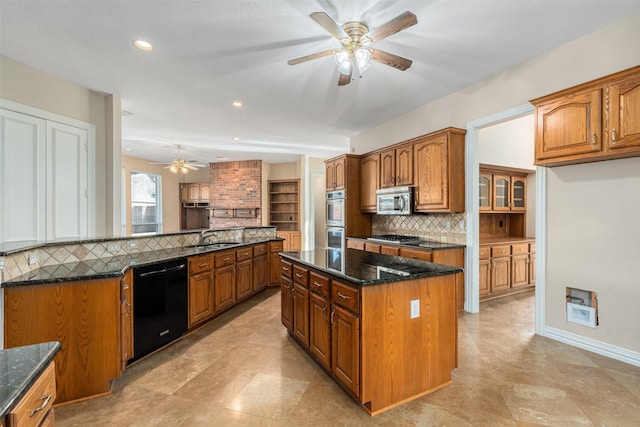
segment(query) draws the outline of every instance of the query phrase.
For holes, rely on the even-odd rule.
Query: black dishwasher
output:
[[[134,311],[134,361],[182,336],[188,327],[188,288],[187,261],[184,257],[179,259],[136,268],[134,270],[133,303]]]

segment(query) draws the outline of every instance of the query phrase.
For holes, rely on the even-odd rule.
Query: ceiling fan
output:
[[[389,21],[383,25],[370,31],[367,25],[363,22],[350,22],[340,25],[324,12],[313,12],[310,17],[340,41],[341,48],[324,51],[287,61],[289,65],[294,65],[334,54],[334,59],[340,73],[338,85],[342,86],[350,83],[355,65],[361,75],[370,66],[370,60],[376,61],[403,71],[411,67],[412,61],[394,54],[372,48],[371,45],[396,33],[417,24],[417,16],[407,11]]]
[[[150,162],[150,164],[156,164],[169,165],[164,168],[169,169],[171,172],[176,173],[180,172],[182,173],[186,173],[190,170],[197,170],[207,166],[203,164],[199,164],[194,160],[185,160],[180,157],[182,146],[177,145],[178,153],[178,157],[174,159],[170,162]]]

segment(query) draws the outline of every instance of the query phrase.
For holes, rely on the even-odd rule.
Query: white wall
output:
[[[481,129],[479,131],[479,141],[478,162],[482,164],[486,164],[533,170],[536,168],[533,164],[534,158],[534,117],[532,114]]]
[[[548,169],[546,212],[546,300],[545,325],[579,337],[590,337],[603,346],[618,346],[633,352],[640,351],[640,337],[637,303],[639,294],[637,261],[640,257],[637,241],[640,234],[639,159],[626,159]],[[640,64],[640,50],[637,45],[640,35],[640,14],[625,19],[609,27],[576,40],[514,68],[355,136],[350,143],[357,153],[362,153],[449,126],[466,128],[465,124],[523,104],[529,100]],[[564,294],[566,285],[598,291],[601,313],[601,325],[595,330],[565,322]],[[640,353],[634,358],[640,362]]]

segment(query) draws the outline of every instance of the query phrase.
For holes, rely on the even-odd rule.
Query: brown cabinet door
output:
[[[199,202],[200,200],[200,184],[194,183],[190,184],[189,185],[189,202]]]
[[[544,160],[601,152],[602,148],[601,117],[602,89],[598,88],[566,95],[558,99],[536,106],[535,129],[535,151],[536,163],[545,164]]]
[[[535,253],[530,253],[529,256],[528,270],[529,272],[528,277],[529,285],[535,285],[535,276],[536,278],[535,271]]]
[[[180,202],[183,203],[188,203],[189,201],[189,184],[183,183],[181,184],[180,185]]]
[[[380,188],[380,154],[374,154],[372,155],[366,156],[361,159],[361,178],[360,182],[361,188],[361,211],[366,212],[376,212],[377,206],[376,190]]]
[[[381,247],[381,245],[380,244],[372,243],[367,243],[369,242],[365,243],[364,250],[370,252],[376,253],[380,253]]]
[[[293,231],[295,232],[290,232],[289,237],[289,251],[300,251],[302,247],[301,242],[301,232],[297,231]]]
[[[515,255],[511,257],[511,287],[513,288],[525,286],[529,285],[528,278],[528,265],[529,257],[527,253],[522,255]]]
[[[331,370],[331,331],[329,319],[330,317],[330,305],[328,299],[324,298],[316,293],[312,292],[310,297],[309,308],[309,325],[310,329],[309,336],[309,347],[311,352],[324,367]]]
[[[195,325],[213,316],[214,312],[214,294],[213,277],[210,271],[194,275],[189,278],[188,313],[188,324],[190,328]]]
[[[282,269],[281,260],[279,254],[283,249],[282,242],[271,242],[269,250],[270,250],[269,261],[269,281],[270,285],[280,285],[281,267]]]
[[[609,124],[605,138],[608,148],[613,151],[618,151],[625,148],[634,147],[640,149],[640,76],[635,76],[623,80],[609,86],[610,100],[610,106],[606,112],[610,114]]]
[[[491,292],[495,292],[510,289],[511,269],[511,261],[510,257],[501,257],[499,258],[492,258],[491,263]]]
[[[248,259],[237,263],[236,284],[236,302],[247,297],[250,296],[253,290],[253,263],[252,259]]]
[[[439,135],[418,143],[414,146],[415,180],[415,211],[444,210],[449,209],[448,196],[448,170],[447,135]]]
[[[492,188],[493,190],[492,181],[492,174],[482,173],[481,171],[479,178],[479,210],[484,211],[492,211]]]
[[[333,191],[335,188],[335,161],[331,161],[326,163],[326,190],[329,191]]]
[[[294,317],[293,298],[293,285],[292,281],[284,277],[281,280],[281,321],[284,326],[291,332],[293,332]]]
[[[346,177],[346,157],[341,157],[343,158],[336,159],[334,167],[335,178],[334,181],[335,183],[334,190],[340,190],[345,189]]]
[[[254,277],[253,282],[253,292],[256,292],[266,287],[268,283],[268,269],[267,258],[266,254],[258,256],[253,259],[253,273]]]
[[[510,210],[513,211],[526,211],[526,177],[512,176],[511,179],[511,184],[510,201],[511,199]]]
[[[510,196],[510,187],[511,177],[507,175],[493,175],[493,199],[492,203],[494,211],[506,211],[510,210],[510,203],[511,205]]]
[[[395,181],[397,186],[407,186],[413,184],[413,145],[408,145],[396,149],[395,159],[396,159],[395,171],[396,177]]]
[[[395,187],[396,185],[396,174],[395,165],[396,167],[395,149],[390,149],[380,154],[380,166],[381,186],[382,188]]]
[[[133,281],[133,270],[129,269],[125,274],[121,282],[121,369],[124,370],[128,360],[134,357],[133,351],[134,347],[133,342],[133,313],[132,309]]]
[[[231,306],[235,303],[235,294],[236,280],[235,265],[230,265],[228,266],[215,268],[214,273],[214,304],[215,312],[217,313]]]
[[[293,327],[294,335],[302,345],[308,348],[309,346],[309,293],[308,289],[301,285],[296,283],[294,286],[293,311]]]
[[[380,249],[380,253],[383,254],[387,255],[398,256],[399,254],[399,247],[395,246],[381,245]]]
[[[399,253],[400,256],[408,258],[415,259],[423,261],[432,262],[433,258],[433,252],[426,250],[411,249],[405,248],[400,248]]]
[[[479,259],[479,295],[481,296],[488,295],[490,292],[491,274],[490,259]]]
[[[359,362],[360,358],[359,337],[359,318],[355,315],[344,309],[332,303],[331,324],[332,324],[331,369],[337,379],[352,392],[356,397],[359,396]]]
[[[208,183],[202,183],[199,185],[199,189],[200,193],[199,196],[200,202],[209,202],[209,196],[210,184]]]

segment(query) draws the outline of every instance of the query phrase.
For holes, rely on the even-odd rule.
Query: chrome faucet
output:
[[[217,236],[217,230],[209,229],[208,230],[204,230],[200,232],[200,238],[199,245],[204,245],[207,238],[213,236]]]

